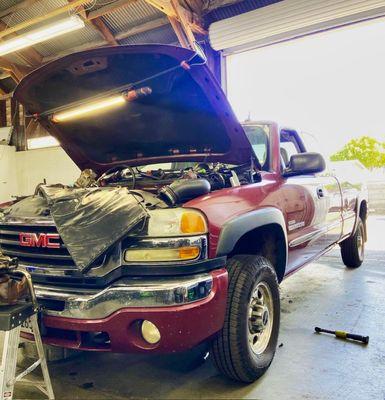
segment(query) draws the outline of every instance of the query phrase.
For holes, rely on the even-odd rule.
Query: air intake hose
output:
[[[159,192],[158,196],[170,206],[173,206],[177,204],[182,204],[197,197],[204,195],[209,193],[211,188],[210,183],[205,179],[180,179],[167,186],[163,187]]]

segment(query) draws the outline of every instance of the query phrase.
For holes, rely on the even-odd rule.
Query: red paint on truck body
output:
[[[124,308],[103,319],[77,319],[45,315],[43,321],[46,332],[43,336],[43,343],[68,348],[90,351],[107,351],[123,353],[130,352],[170,353],[187,350],[210,338],[222,328],[224,320],[227,298],[228,275],[225,269],[212,271],[213,283],[213,290],[207,298],[186,305],[154,308],[149,307],[141,308]],[[149,320],[157,326],[161,334],[161,340],[155,345],[150,345],[141,338],[139,322],[143,320]],[[106,332],[110,340],[110,345],[99,345],[90,340],[89,333]],[[32,339],[28,334],[22,333],[23,338]]]

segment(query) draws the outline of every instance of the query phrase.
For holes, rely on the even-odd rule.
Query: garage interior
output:
[[[207,65],[229,99],[240,120],[268,120],[285,114],[286,105],[293,101],[290,110],[295,125],[312,128],[314,118],[323,118],[323,124],[317,125],[312,137],[322,144],[328,158],[348,141],[343,138],[336,138],[343,122],[323,137],[321,131],[338,118],[339,111],[328,120],[335,103],[326,104],[327,98],[339,97],[338,87],[331,85],[321,97],[320,89],[303,91],[296,87],[308,69],[317,68],[315,60],[300,71],[302,60],[276,58],[278,67],[258,69],[279,46],[283,46],[283,55],[295,50],[289,46],[312,41],[329,34],[329,51],[335,34],[374,24],[385,25],[385,2],[369,0],[316,1],[312,0],[0,0],[0,54],[2,44],[65,18],[76,17],[83,26],[79,29],[38,42],[0,56],[0,207],[33,194],[39,183],[73,185],[81,172],[55,139],[12,95],[18,84],[27,75],[50,62],[73,53],[110,46],[153,44],[164,44],[195,50],[197,42],[205,54]],[[385,399],[385,339],[383,333],[385,329],[385,240],[382,233],[385,227],[385,134],[379,129],[374,132],[359,130],[350,137],[372,135],[382,145],[383,161],[377,168],[367,168],[354,159],[332,162],[335,174],[359,175],[367,187],[369,196],[368,239],[365,249],[365,261],[360,269],[346,269],[342,263],[338,246],[280,284],[281,318],[277,350],[272,365],[262,378],[248,385],[226,379],[214,368],[211,353],[204,347],[170,355],[122,354],[95,352],[66,351],[47,346],[49,369],[56,399],[115,399],[140,398],[183,399],[330,399],[338,397],[354,399]],[[350,96],[357,96],[357,110],[341,106],[340,119],[359,118],[359,107],[366,107],[375,113],[379,127],[381,123],[381,104],[375,101],[385,87],[379,69],[372,68],[379,87],[364,84],[368,78],[360,74],[361,65],[376,60],[355,55],[356,85]],[[314,333],[315,326],[370,335],[368,346]],[[345,66],[338,66],[338,60],[331,60],[309,77],[317,79],[325,72],[343,76]],[[14,399],[39,399],[42,395],[37,389],[16,385]],[[29,346],[25,345],[19,360],[20,365],[28,364]],[[274,73],[292,82],[286,88]],[[316,112],[302,108],[314,101]],[[345,54],[328,54],[344,60]],[[370,113],[364,113],[362,119],[372,118]],[[292,63],[292,69],[285,68],[285,62]],[[264,116],[276,106],[278,111]]]

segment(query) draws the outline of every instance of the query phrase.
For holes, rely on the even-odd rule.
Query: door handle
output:
[[[317,194],[318,198],[323,198],[324,196],[324,192],[322,188],[317,188]]]

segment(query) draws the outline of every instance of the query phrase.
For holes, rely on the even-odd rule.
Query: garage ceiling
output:
[[[234,17],[211,24],[209,30],[210,44],[216,50],[223,50],[228,54],[262,46],[320,31],[368,19],[385,16],[385,1],[371,0],[326,0],[322,1],[316,0],[286,0],[258,10],[254,10]]]
[[[86,22],[85,27],[75,32],[65,34],[0,58],[0,95],[8,92],[13,89],[15,82],[27,73],[43,64],[66,54],[87,49],[109,45],[151,43],[179,44],[185,47],[191,46],[191,32],[197,40],[205,40],[208,17],[212,11],[240,2],[237,0],[78,0],[0,0],[0,40],[6,40],[72,14],[77,14]],[[252,0],[256,3],[254,8],[260,6],[258,3],[268,2],[268,0]],[[219,16],[212,16],[210,20],[218,20]],[[243,0],[247,4],[250,0]]]
[[[225,54],[260,46],[356,21],[385,15],[385,1],[371,0],[326,0],[321,2],[316,0],[114,0],[0,0],[0,40],[6,40],[34,28],[61,18],[69,14],[76,14],[85,20],[86,25],[83,29],[63,35],[0,58],[0,96],[13,90],[16,82],[27,73],[45,63],[69,53],[102,46],[122,44],[157,43],[178,44],[187,47],[192,43],[188,31],[192,32],[198,41],[206,41],[206,31],[209,26],[211,46],[216,50],[223,50]],[[65,10],[60,13],[54,14],[58,10]],[[5,37],[3,32],[10,32]]]

